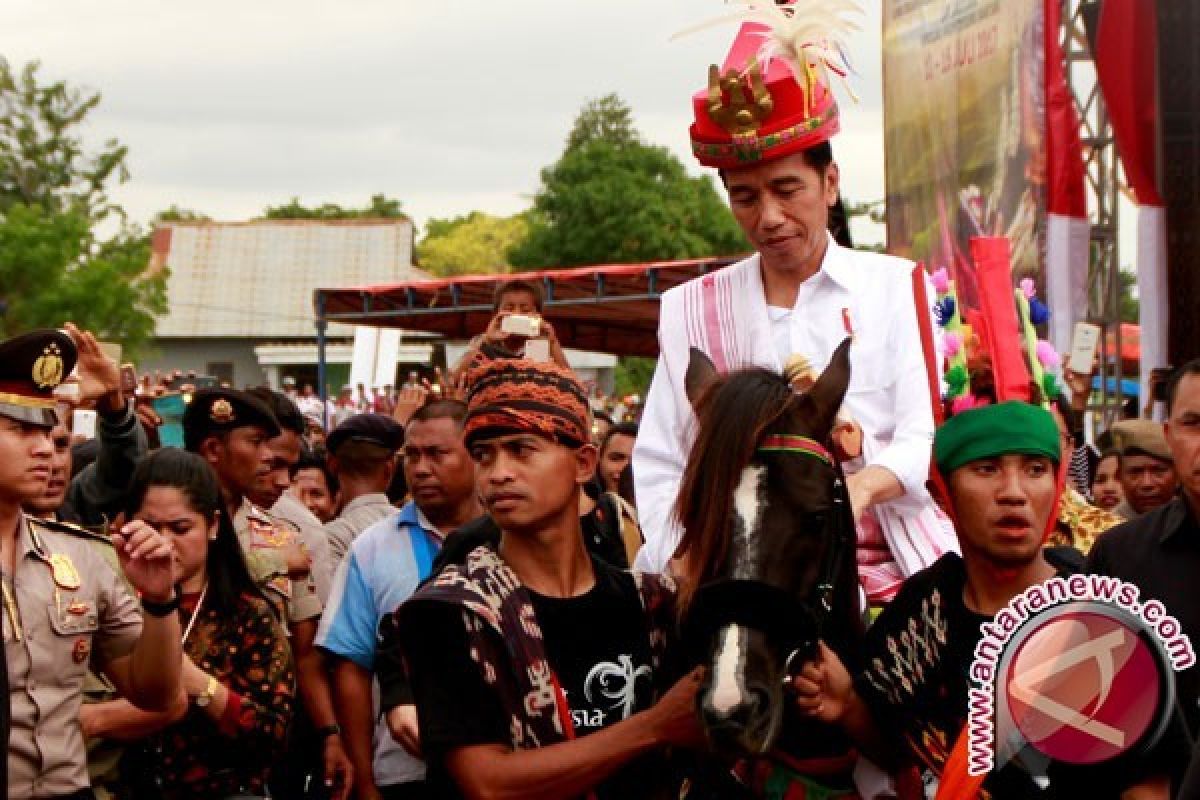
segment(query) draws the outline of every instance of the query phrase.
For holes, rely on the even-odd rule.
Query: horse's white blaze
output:
[[[758,578],[756,536],[763,510],[762,486],[766,473],[766,467],[752,464],[743,470],[733,496],[734,513],[738,522],[734,530],[734,536],[732,577],[736,579],[753,579]],[[740,626],[730,625],[721,630],[714,662],[714,679],[709,701],[713,710],[721,714],[729,714],[744,701],[742,674],[746,647]]]
[[[714,710],[722,714],[729,714],[738,706],[742,699],[741,683],[740,678],[743,656],[740,626],[728,625],[721,632],[715,660],[714,679],[709,702]]]
[[[734,561],[732,573],[732,578],[753,580],[759,577],[756,568],[757,557],[756,536],[763,510],[762,493],[761,488],[766,475],[766,467],[761,465],[750,465],[744,469],[734,493],[734,511],[740,523],[740,530],[735,529],[734,536],[742,541],[737,541],[732,549]]]

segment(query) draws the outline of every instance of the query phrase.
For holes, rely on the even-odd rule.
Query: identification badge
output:
[[[58,587],[69,591],[78,589],[81,585],[79,573],[71,560],[66,554],[55,553],[50,556],[53,580]]]

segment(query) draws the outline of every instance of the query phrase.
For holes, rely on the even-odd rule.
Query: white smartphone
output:
[[[1097,325],[1085,322],[1079,322],[1075,325],[1068,366],[1072,372],[1088,375],[1092,373],[1101,336],[1101,328]]]
[[[88,439],[94,439],[96,434],[97,414],[96,410],[78,409],[73,412],[72,421],[72,434],[78,436]]]
[[[503,333],[530,338],[539,336],[540,330],[540,318],[528,315],[511,314],[504,317],[501,321],[500,328]]]
[[[548,339],[542,338],[534,338],[526,340],[524,351],[524,357],[529,360],[539,362],[546,362],[550,360]]]

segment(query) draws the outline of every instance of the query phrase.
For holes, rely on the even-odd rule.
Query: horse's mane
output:
[[[725,561],[729,540],[727,529],[734,491],[760,440],[770,427],[784,415],[795,398],[792,388],[781,376],[761,368],[748,368],[715,382],[704,391],[697,403],[698,432],[683,473],[679,494],[674,511],[684,531],[676,553],[682,560],[679,603],[681,612],[687,608],[695,590],[716,577],[715,570]]]

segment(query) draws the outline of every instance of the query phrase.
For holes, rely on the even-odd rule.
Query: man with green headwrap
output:
[[[867,633],[863,671],[851,677],[832,651],[822,645],[819,663],[808,665],[794,683],[800,712],[842,725],[866,755],[882,766],[896,769],[915,765],[928,786],[943,779],[943,770],[968,717],[969,672],[982,623],[988,622],[1019,593],[1048,579],[1077,572],[1083,561],[1075,550],[1042,547],[1062,491],[1058,476],[1061,457],[1059,429],[1049,412],[1038,406],[1012,401],[975,408],[952,417],[936,432],[933,457],[946,488],[948,511],[954,519],[962,555],[948,553],[930,567],[910,577]],[[1031,769],[1018,759],[1001,766],[987,777],[983,787],[993,797],[1119,797],[1118,782],[1092,787],[1090,777],[1057,762],[1042,770]]]

